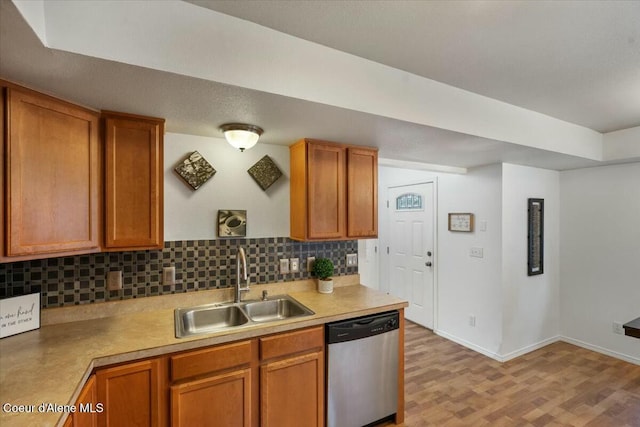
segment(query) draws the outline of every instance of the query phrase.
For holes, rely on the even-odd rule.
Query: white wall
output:
[[[227,209],[247,210],[247,237],[280,237],[289,235],[290,194],[289,189],[289,149],[285,146],[269,145],[259,143],[251,149],[243,152],[234,149],[223,139],[172,133],[166,133],[164,143],[165,187],[165,241],[216,239],[216,229],[217,211]],[[218,172],[195,192],[173,169],[193,151],[198,151]],[[268,154],[284,175],[264,192],[247,172],[249,168],[264,156]]]
[[[612,333],[613,321],[627,322],[640,316],[640,199],[640,163],[628,164],[567,171],[560,173],[560,194],[562,205],[560,218],[561,262],[560,272],[561,286],[560,294],[561,330],[564,337],[584,346],[635,362],[640,364],[640,343],[638,339]]]
[[[631,128],[607,133],[603,135],[603,159],[606,160],[640,158],[640,126]]]
[[[530,351],[557,339],[559,334],[559,245],[560,241],[559,226],[560,205],[559,192],[559,172],[509,164],[503,164],[502,171],[502,248],[503,340],[500,351],[502,357],[509,358]],[[544,273],[536,276],[527,276],[527,198],[544,198]]]
[[[502,340],[502,316],[503,302],[501,276],[502,253],[501,248],[501,223],[502,219],[501,202],[502,165],[491,165],[472,169],[465,175],[447,175],[438,180],[438,315],[437,329],[439,333],[493,357],[498,357]],[[472,233],[458,233],[448,231],[448,216],[450,212],[474,212],[476,227]],[[471,247],[483,248],[483,258],[472,258],[469,254]],[[469,326],[469,318],[472,314],[476,319],[476,327]],[[486,231],[480,231],[480,222],[486,222]]]
[[[360,283],[368,287],[375,289],[380,289],[379,276],[379,239],[360,239],[358,242],[358,273],[360,276]]]

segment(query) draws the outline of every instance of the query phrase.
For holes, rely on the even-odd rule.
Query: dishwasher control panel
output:
[[[399,315],[398,311],[388,312],[335,322],[327,324],[326,335],[328,345],[329,344],[349,341],[388,332],[399,328]]]

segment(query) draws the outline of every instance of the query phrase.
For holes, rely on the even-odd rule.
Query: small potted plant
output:
[[[333,282],[332,278],[334,271],[334,264],[330,259],[326,258],[317,258],[314,262],[312,268],[312,275],[318,278],[318,291],[321,293],[333,293]]]

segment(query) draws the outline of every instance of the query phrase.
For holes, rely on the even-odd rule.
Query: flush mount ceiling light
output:
[[[248,124],[231,123],[221,125],[220,128],[223,132],[227,141],[235,148],[243,151],[252,147],[256,144],[260,136],[264,130],[257,126]]]

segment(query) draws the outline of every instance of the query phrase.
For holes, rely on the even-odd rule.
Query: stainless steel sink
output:
[[[287,296],[281,296],[263,301],[249,302],[244,305],[244,310],[251,320],[255,322],[266,322],[287,319],[287,318],[311,315],[315,313],[292,298]]]
[[[203,306],[191,308],[175,310],[176,336],[181,337],[214,331],[227,328],[240,326],[248,323],[249,319],[239,306],[235,305],[221,306],[214,305],[212,306]]]
[[[315,313],[288,295],[280,295],[263,300],[248,301],[239,303],[213,304],[187,308],[179,308],[174,311],[176,337],[180,338],[193,335],[208,333],[237,328],[254,324],[282,320],[295,317],[314,315]]]

